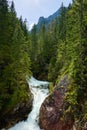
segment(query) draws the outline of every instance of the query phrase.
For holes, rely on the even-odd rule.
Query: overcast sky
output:
[[[38,23],[37,22],[40,16],[48,17],[48,16],[52,14],[56,11],[58,10],[61,5],[62,1],[66,7],[69,3],[71,3],[72,0],[13,0],[15,4],[15,7],[17,14],[18,17],[22,15],[23,19],[26,18],[28,22],[28,23],[30,26],[34,23]]]

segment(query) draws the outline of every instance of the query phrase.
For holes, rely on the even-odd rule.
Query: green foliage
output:
[[[54,86],[52,82],[49,84],[49,92],[52,93],[54,89]]]
[[[73,83],[73,87],[72,84],[68,86],[68,89],[65,95],[65,98],[69,104],[69,105],[74,107],[74,106],[78,104],[77,101],[77,85],[76,87]]]
[[[60,80],[60,79],[63,75],[67,73],[69,76],[69,78],[73,80],[69,86],[66,95],[65,94],[66,102],[69,104],[68,109],[70,112],[71,110],[75,112],[75,117],[77,120],[81,120],[81,118],[86,120],[87,114],[86,108],[87,92],[87,1],[85,0],[73,0],[73,3],[68,8],[64,8],[62,4],[60,17],[51,22],[47,29],[44,25],[40,28],[39,32],[32,30],[36,33],[32,33],[33,38],[31,41],[31,48],[33,47],[33,53],[32,53],[35,58],[35,62],[32,62],[33,70],[35,76],[35,73],[37,77],[40,77],[41,73],[45,73],[45,75],[48,75],[48,80],[53,82],[55,83]]]
[[[14,9],[14,5],[13,1],[10,8],[8,5],[8,2],[5,0],[0,0],[0,112],[4,113],[3,112],[3,107],[5,108],[4,111],[6,110],[6,112],[8,108],[11,109],[19,102],[28,98],[28,89],[26,78],[27,74],[29,77],[31,74],[31,63],[29,55],[29,42],[26,41],[29,40],[26,32],[25,34],[25,29],[26,23],[23,24],[24,26],[23,30],[20,24],[20,20],[16,17],[15,7]],[[26,27],[27,32],[28,32],[27,28]]]
[[[62,43],[62,38],[61,40],[58,47],[57,61],[57,65],[60,67],[58,71],[60,76],[64,71],[68,70],[69,75],[70,76],[68,77],[73,79],[73,84],[71,84],[68,88],[66,95],[66,101],[70,104],[68,105],[72,107],[71,108],[75,113],[75,115],[79,121],[79,123],[82,117],[83,119],[83,114],[85,117],[86,111],[84,114],[83,109],[85,105],[85,101],[87,100],[87,93],[86,89],[87,79],[87,74],[86,63],[87,65],[86,58],[87,57],[86,52],[87,51],[86,44],[87,39],[85,36],[87,29],[85,32],[87,21],[85,25],[84,22],[86,19],[87,13],[86,5],[87,5],[86,1],[80,0],[75,0],[70,9],[67,11],[66,28],[66,38],[64,42],[65,42],[65,46],[61,46],[63,42]],[[78,114],[81,113],[80,115]],[[64,51],[65,49],[65,53]]]

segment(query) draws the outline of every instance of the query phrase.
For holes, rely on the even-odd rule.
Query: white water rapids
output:
[[[48,82],[40,81],[36,80],[35,78],[31,77],[32,78],[28,81],[29,85],[31,91],[34,96],[33,107],[31,113],[29,115],[27,120],[25,121],[20,122],[13,127],[8,130],[41,130],[38,124],[39,118],[39,112],[41,105],[46,97],[47,97],[48,93],[49,93],[48,86],[49,83]]]

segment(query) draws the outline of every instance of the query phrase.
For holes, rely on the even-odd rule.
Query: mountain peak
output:
[[[41,22],[45,20],[45,19],[42,15],[39,19],[39,22]]]
[[[38,21],[37,27],[38,31],[39,29],[41,26],[41,25],[45,23],[46,27],[48,27],[48,26],[55,18],[59,17],[61,12],[61,8],[59,8],[56,12],[46,18],[45,18],[42,16],[40,17]]]

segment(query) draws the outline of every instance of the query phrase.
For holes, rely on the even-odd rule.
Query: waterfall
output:
[[[30,89],[33,95],[34,95],[33,106],[32,110],[28,117],[26,121],[23,121],[18,123],[13,127],[8,130],[41,130],[38,124],[39,120],[39,113],[41,105],[46,97],[47,97],[49,92],[48,87],[49,82],[48,84],[48,82],[40,81],[36,80],[35,78],[31,77],[29,81],[28,81]]]

